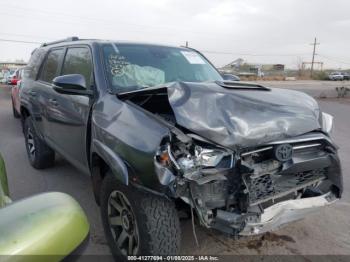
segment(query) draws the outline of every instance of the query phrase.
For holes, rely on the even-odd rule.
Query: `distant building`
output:
[[[0,60],[0,83],[6,83],[9,76],[15,72],[15,70],[26,65],[28,63],[22,62],[24,61],[8,62],[1,62]]]
[[[9,70],[14,69],[25,66],[27,63],[23,61],[9,62],[11,61],[0,61],[0,70]]]
[[[269,75],[284,75],[285,65],[281,64],[259,64],[249,63],[240,58],[239,58],[220,68],[219,69],[220,72],[225,73],[230,73],[243,76],[247,76],[252,75],[262,77],[260,76]]]
[[[237,73],[240,69],[242,66],[244,62],[244,60],[240,58],[239,58],[220,68],[218,68],[220,72],[225,73],[230,73],[237,74]]]
[[[262,70],[267,71],[284,71],[285,69],[285,65],[281,64],[262,64]]]

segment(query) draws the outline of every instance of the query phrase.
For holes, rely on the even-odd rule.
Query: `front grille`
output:
[[[275,193],[275,189],[273,181],[270,174],[266,174],[256,178],[247,179],[246,183],[247,183],[250,194],[249,194],[251,202],[255,202],[259,200],[269,198],[269,197],[274,195]]]
[[[327,145],[329,144],[326,137],[320,134],[314,134],[304,137],[279,141],[275,142],[255,148],[246,149],[240,153],[241,159],[241,163],[246,169],[243,170],[248,173],[242,175],[243,180],[249,199],[249,205],[255,205],[267,202],[277,202],[287,196],[294,197],[308,187],[317,186],[320,181],[326,179],[326,166],[316,164],[310,166],[310,161],[328,156]],[[284,144],[293,146],[292,159],[283,162],[277,157],[276,152],[278,146]],[[293,169],[293,164],[298,164],[298,167]]]
[[[249,194],[249,199],[250,205],[254,205],[262,203],[266,201],[271,200],[277,199],[293,192],[297,193],[297,191],[316,184],[326,178],[324,170],[313,170],[315,171],[296,173],[298,174],[285,174],[281,175],[271,174],[266,174],[259,176],[253,176],[247,173],[243,178],[245,184]]]

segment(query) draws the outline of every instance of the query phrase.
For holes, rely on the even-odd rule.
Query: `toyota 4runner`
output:
[[[44,44],[33,52],[29,64],[25,69],[21,97],[21,114],[27,151],[30,163],[34,168],[41,169],[52,166],[57,152],[82,171],[90,175],[96,200],[100,207],[105,234],[112,252],[116,257],[137,254],[177,254],[180,246],[179,210],[196,217],[202,226],[216,229],[234,236],[257,234],[276,229],[286,223],[302,218],[309,212],[332,203],[342,196],[342,175],[336,147],[330,136],[333,118],[329,114],[321,112],[316,101],[306,94],[290,90],[266,87],[252,83],[225,81],[211,63],[199,52],[190,48],[123,42],[95,40],[82,40],[74,38]]]

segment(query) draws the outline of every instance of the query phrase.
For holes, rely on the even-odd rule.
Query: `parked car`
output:
[[[44,193],[14,202],[11,201],[8,187],[7,178],[4,161],[0,154],[0,255],[4,261],[60,261],[68,255],[72,254],[76,255],[80,255],[87,242],[89,234],[89,224],[86,216],[79,204],[73,198],[66,194],[56,192]]]
[[[19,71],[18,69],[16,70],[8,77],[7,82],[8,85],[16,85],[18,80],[19,75]]]
[[[330,80],[336,81],[340,80],[338,81],[343,81],[344,79],[344,77],[342,73],[338,72],[333,72],[331,73],[330,73],[328,77],[329,77]]]
[[[340,73],[342,74],[343,78],[343,80],[350,80],[350,76],[349,73],[345,72]]]
[[[11,84],[11,77],[14,73],[16,71],[12,69],[10,70],[5,70],[4,73],[2,83],[7,84]]]
[[[222,73],[222,77],[224,80],[233,81],[240,81],[240,78],[238,76],[231,74],[224,73],[223,75]]]
[[[23,71],[23,69],[18,69],[16,75],[17,75],[16,80],[17,78],[16,85],[13,85],[11,89],[11,98],[12,104],[13,116],[16,118],[20,118],[20,98],[21,82]]]
[[[6,82],[5,78],[5,74],[3,70],[0,70],[0,83],[3,84],[1,83],[6,83],[5,80]]]
[[[6,69],[2,69],[0,72],[0,83],[3,84],[7,84],[9,77],[12,73],[8,70]]]
[[[202,226],[219,230],[233,236],[257,234],[273,230],[288,222],[301,218],[310,212],[333,203],[340,198],[343,190],[341,169],[336,147],[330,135],[333,123],[332,115],[321,112],[317,102],[305,93],[286,89],[268,88],[255,83],[225,82],[220,74],[202,54],[191,48],[98,40],[70,39],[44,44],[34,52],[26,69],[21,96],[21,113],[29,162],[34,168],[41,169],[54,165],[55,151],[91,177],[96,201],[100,206],[102,221],[107,241],[114,256],[126,260],[126,255],[139,254],[176,254],[179,250],[181,236],[177,209],[184,209],[190,214],[195,213]]]

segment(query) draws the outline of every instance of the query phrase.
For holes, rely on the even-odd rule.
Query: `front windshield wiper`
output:
[[[225,88],[231,89],[246,90],[255,90],[270,91],[271,89],[265,86],[255,83],[250,83],[235,81],[227,81],[223,80],[225,81],[215,81],[215,83]]]

